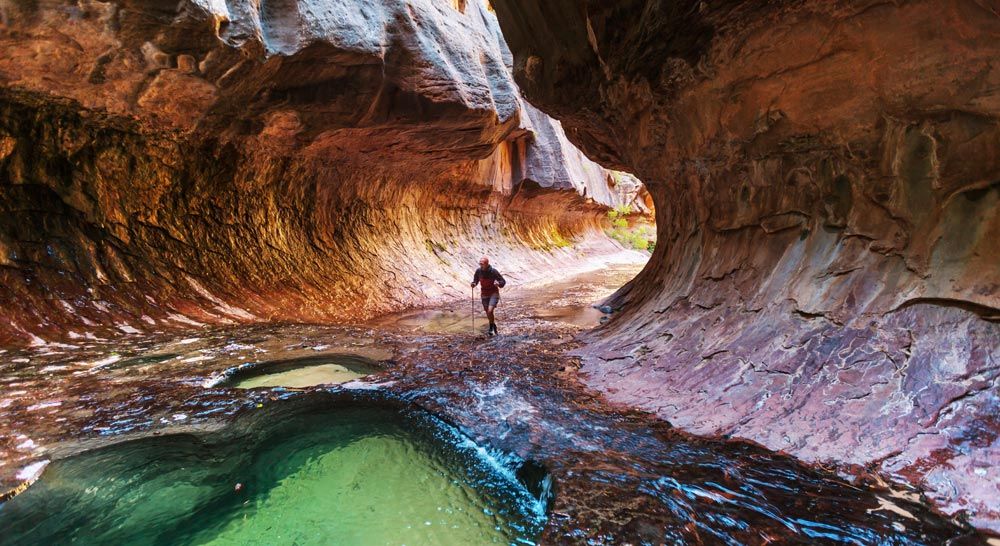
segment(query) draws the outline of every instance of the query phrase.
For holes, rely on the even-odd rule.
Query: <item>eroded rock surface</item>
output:
[[[1000,153],[1000,16],[994,3],[973,1],[863,2],[625,2],[497,0],[493,3],[515,58],[515,76],[529,100],[562,121],[572,141],[607,165],[632,171],[646,182],[657,206],[658,244],[650,264],[615,300],[625,311],[591,339],[584,373],[614,400],[649,409],[689,431],[747,438],[810,460],[865,465],[920,484],[946,513],[965,511],[976,525],[1000,531],[1000,424],[1000,365]]]
[[[312,325],[258,325],[203,329],[178,335],[135,336],[124,347],[120,340],[75,343],[55,348],[29,348],[11,352],[0,364],[0,500],[9,486],[15,494],[52,464],[81,450],[153,435],[194,432],[231,426],[232,419],[283,420],[287,401],[359,398],[413,403],[455,425],[494,456],[493,466],[514,471],[540,499],[553,494],[542,544],[795,544],[810,543],[887,544],[983,544],[983,536],[936,513],[909,492],[848,484],[827,472],[745,442],[691,437],[649,414],[628,408],[610,408],[603,396],[583,385],[575,371],[580,363],[565,350],[581,327],[568,317],[537,316],[550,308],[545,301],[582,312],[638,271],[635,262],[610,263],[602,270],[522,292],[499,308],[502,337],[470,336],[468,327],[448,333],[429,327],[415,331],[405,314],[382,317],[377,328]],[[221,380],[249,367],[287,364],[289,358],[315,360],[347,353],[388,360],[384,370],[362,381],[294,390],[275,388],[233,389]],[[235,464],[247,491],[260,490],[260,477]],[[231,482],[203,482],[206,492],[229,496],[235,492]],[[468,310],[463,301],[427,310],[456,316]],[[40,486],[54,477],[42,474]]]
[[[0,40],[0,294],[0,342],[20,343],[192,326],[200,323],[351,320],[466,293],[469,270],[483,253],[501,257],[508,277],[527,283],[555,265],[579,262],[588,254],[618,251],[600,232],[600,217],[609,205],[645,202],[642,188],[613,185],[616,176],[586,158],[568,142],[558,123],[522,102],[509,70],[511,59],[493,15],[479,1],[460,6],[431,1],[222,3],[216,2],[90,2],[4,3]]]

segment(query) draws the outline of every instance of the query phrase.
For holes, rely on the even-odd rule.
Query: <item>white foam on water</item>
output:
[[[542,499],[535,498],[518,478],[516,472],[525,461],[515,454],[481,446],[455,428],[439,419],[435,418],[441,430],[452,438],[452,442],[456,447],[467,450],[473,454],[481,463],[490,468],[499,476],[524,493],[525,497],[532,499],[532,512],[540,519],[546,518],[546,498],[543,494]],[[543,490],[551,487],[551,484],[543,484]]]
[[[352,380],[352,381],[341,384],[340,387],[350,390],[364,390],[362,391],[376,390],[396,384],[396,381],[376,382],[371,382],[360,380]]]
[[[17,473],[16,478],[23,481],[33,482],[40,476],[45,467],[49,464],[50,460],[43,460],[28,465],[24,467]]]

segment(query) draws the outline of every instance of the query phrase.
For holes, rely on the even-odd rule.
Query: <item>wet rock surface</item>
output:
[[[626,202],[657,213],[658,244],[648,267],[611,302],[615,318],[580,348],[585,380],[615,401],[647,410],[692,432],[746,438],[805,459],[875,469],[924,488],[937,507],[998,531],[998,372],[1000,145],[997,9],[982,1],[849,2],[547,1],[497,0],[492,3],[512,51],[504,44],[492,10],[480,2],[385,1],[373,2],[218,3],[12,2],[0,11],[0,346],[35,346],[53,360],[37,368],[10,348],[12,428],[43,438],[144,427],[202,411],[233,411],[193,385],[177,387],[184,402],[171,403],[161,381],[110,377],[107,390],[94,389],[86,374],[119,365],[155,369],[183,354],[191,382],[201,361],[244,357],[207,341],[206,354],[137,351],[168,342],[167,332],[142,341],[118,362],[111,335],[181,331],[206,325],[291,322],[347,323],[465,295],[468,266],[484,253],[507,258],[507,275],[524,283],[618,250],[599,230],[607,206]],[[581,157],[570,141],[609,168],[628,169],[649,183],[650,197]],[[65,397],[36,397],[39,387],[65,373],[75,376],[57,387]],[[32,416],[62,409],[90,403],[97,414],[62,412],[43,422]],[[524,103],[514,78],[528,98],[558,123]],[[34,440],[15,437],[2,440],[12,449]],[[175,413],[151,409],[191,403]]]
[[[606,165],[630,170],[645,181],[656,203],[658,243],[648,267],[615,298],[624,313],[580,350],[587,382],[618,402],[644,408],[691,432],[746,438],[812,461],[831,461],[881,469],[926,488],[938,506],[951,513],[964,512],[978,525],[1000,531],[1000,446],[998,438],[1000,335],[1000,216],[1000,155],[1000,76],[994,60],[1000,53],[1000,20],[996,7],[977,1],[859,2],[621,2],[496,0],[493,4],[514,55],[515,78],[532,104],[560,119],[571,141]]]
[[[538,301],[552,301],[586,310],[639,268],[635,265],[607,267],[603,272],[505,296],[498,313],[503,335],[493,338],[471,333],[431,333],[413,330],[411,326],[367,328],[323,327],[299,325],[205,329],[188,337],[139,338],[124,344],[109,342],[3,354],[4,398],[0,402],[5,483],[16,484],[41,470],[37,463],[138,435],[217,428],[239,414],[258,411],[281,399],[305,395],[322,387],[300,390],[265,388],[245,390],[211,386],[220,372],[244,362],[299,358],[316,354],[391,350],[391,367],[366,381],[331,388],[370,392],[427,408],[478,442],[540,464],[553,476],[551,514],[542,541],[553,543],[765,542],[769,541],[921,544],[982,543],[983,538],[936,514],[914,494],[850,484],[834,475],[748,443],[701,439],[679,432],[655,416],[609,405],[605,398],[578,381],[579,360],[568,355],[581,328],[566,321],[536,318]],[[456,312],[467,303],[460,301],[440,310]]]

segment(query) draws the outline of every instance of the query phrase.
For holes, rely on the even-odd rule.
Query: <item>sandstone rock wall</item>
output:
[[[870,466],[919,485],[947,512],[965,511],[975,524],[1000,530],[1000,423],[1000,366],[1000,65],[1000,17],[996,3],[971,1],[863,2],[625,2],[496,0],[494,5],[515,58],[515,75],[528,99],[562,121],[571,140],[609,167],[630,169],[646,182],[656,204],[659,243],[643,274],[617,295],[623,314],[592,338],[584,373],[614,400],[643,407],[692,432],[748,438],[810,460]]]
[[[467,294],[467,276],[481,254],[490,254],[515,282],[528,282],[555,266],[584,261],[587,253],[616,251],[599,229],[605,207],[637,199],[638,190],[612,191],[609,174],[570,145],[558,123],[522,102],[508,68],[511,60],[493,15],[479,1],[462,6],[416,0],[377,2],[7,2],[0,12],[0,343],[21,343],[228,322],[357,320],[391,310]]]
[[[4,102],[0,128],[9,149],[2,162],[5,184],[2,194],[3,287],[0,291],[9,335],[26,339],[52,339],[118,329],[125,332],[223,322],[267,320],[356,320],[393,309],[459,295],[481,252],[505,258],[508,272],[527,281],[559,260],[575,260],[580,249],[570,247],[570,241],[611,251],[598,237],[601,207],[584,202],[576,193],[538,190],[512,195],[494,191],[479,162],[449,165],[414,182],[400,177],[390,165],[367,165],[272,156],[250,150],[174,141],[143,133],[139,128],[111,128],[93,123],[70,107]],[[517,156],[489,160],[516,163]]]

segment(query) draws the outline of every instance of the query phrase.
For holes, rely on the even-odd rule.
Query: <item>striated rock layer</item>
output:
[[[493,4],[515,57],[515,76],[529,100],[561,120],[573,142],[608,166],[629,169],[645,181],[656,204],[658,244],[650,264],[615,298],[623,313],[591,338],[583,373],[616,401],[648,409],[692,432],[747,438],[809,460],[862,465],[918,484],[946,513],[965,512],[975,525],[1000,531],[1000,388],[1000,90],[1000,14],[995,3],[974,1],[856,2],[549,1],[495,0]]]
[[[399,308],[466,294],[469,272],[482,253],[491,254],[514,282],[528,282],[554,266],[567,267],[591,253],[617,251],[599,230],[605,207],[628,203],[646,206],[641,189],[613,185],[616,178],[570,145],[558,122],[524,104],[510,75],[510,57],[492,13],[477,1],[459,8],[430,0],[367,2],[65,2],[4,4],[0,38],[0,343],[21,343],[219,322],[356,320]]]

